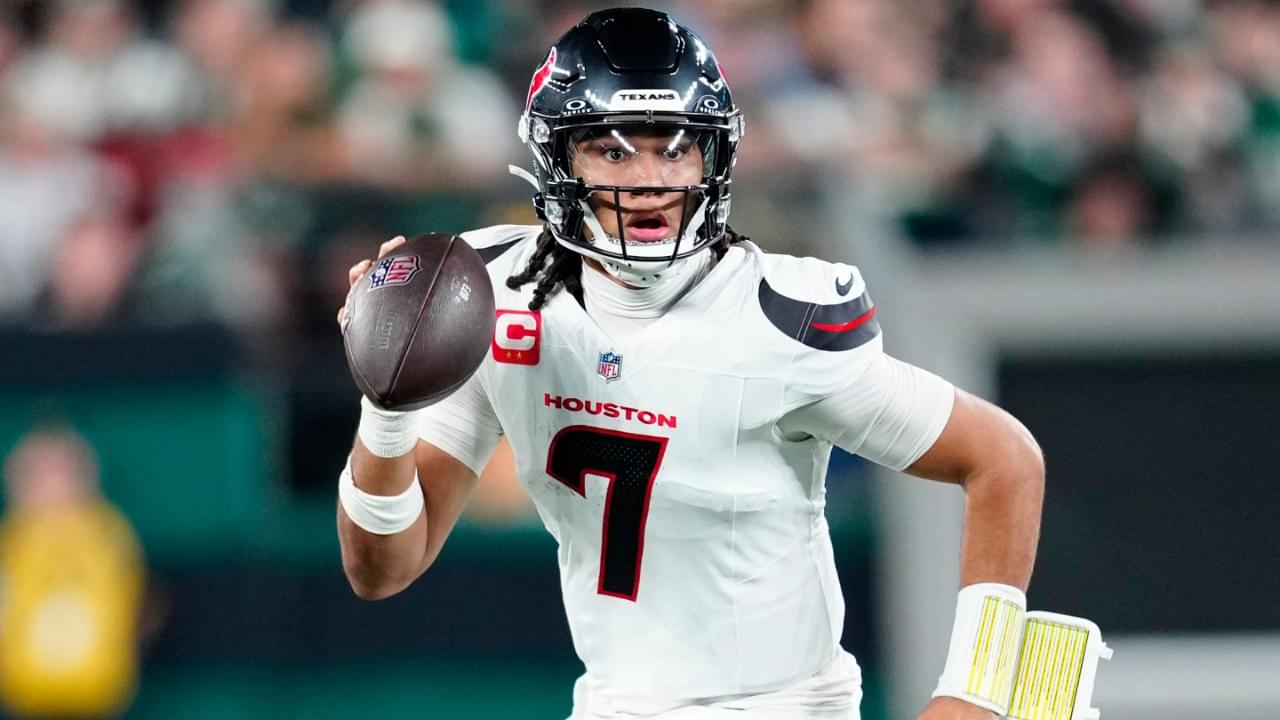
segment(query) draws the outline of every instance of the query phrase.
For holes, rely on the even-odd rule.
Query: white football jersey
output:
[[[510,291],[504,280],[527,264],[540,227],[498,226],[462,235],[486,258],[496,294],[497,324],[489,355],[471,381],[449,399],[422,411],[422,437],[479,471],[503,432],[514,449],[519,478],[556,541],[565,607],[589,697],[612,711],[645,714],[711,699],[773,692],[817,675],[836,658],[844,608],[824,512],[826,464],[833,444],[900,470],[932,445],[949,416],[954,390],[943,380],[884,355],[875,312],[858,271],[850,266],[765,253],[749,242],[738,243],[669,312],[646,327],[620,340],[604,334],[569,292],[559,289],[538,313],[527,310],[534,283]]]

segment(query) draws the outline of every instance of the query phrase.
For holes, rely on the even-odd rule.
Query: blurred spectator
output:
[[[1011,31],[1011,56],[989,74],[981,89],[983,104],[994,132],[993,161],[1005,183],[1001,190],[1012,198],[1017,211],[1006,226],[980,228],[992,234],[1053,236],[1061,205],[1096,157],[1125,149],[1132,140],[1136,116],[1128,86],[1118,74],[1099,35],[1078,18],[1056,9],[1023,12]]]
[[[261,45],[271,25],[273,0],[179,0],[174,8],[173,33],[178,49],[197,74],[194,87],[201,101],[201,117],[204,122],[217,125],[228,117],[242,77],[242,69],[255,48]]]
[[[110,132],[129,129],[152,131],[171,127],[195,109],[189,92],[191,75],[172,45],[143,38],[135,25],[131,7],[122,0],[58,0],[52,3],[51,17],[43,42],[21,57],[10,71],[14,92],[23,97],[38,122],[82,142],[94,142]]]
[[[820,169],[826,177],[845,178],[873,228],[888,220],[909,225],[912,218],[932,215],[952,201],[966,172],[987,145],[990,125],[978,111],[972,98],[945,85],[942,42],[949,17],[940,3],[917,0],[895,3],[878,0],[807,0],[794,18],[803,50],[803,66],[788,73],[771,87],[761,117],[780,147],[803,164],[796,175],[812,174],[803,168]]]
[[[0,317],[19,315],[29,312],[49,272],[55,249],[55,240],[76,219],[93,208],[102,193],[107,178],[105,165],[90,152],[39,121],[22,98],[0,89]]]
[[[16,22],[11,19],[8,13],[0,10],[0,77],[3,77],[10,63],[18,54],[21,40]]]
[[[7,507],[0,525],[0,570],[3,574],[3,594],[0,600],[0,699],[7,713],[16,717],[102,718],[121,715],[132,700],[138,675],[137,634],[143,583],[143,558],[129,522],[99,494],[97,461],[91,447],[76,433],[62,428],[34,430],[20,440],[3,465]]]
[[[1245,96],[1238,85],[1215,67],[1212,59],[1201,48],[1190,45],[1171,45],[1161,51],[1142,95],[1142,134],[1149,151],[1184,171],[1194,170],[1216,152],[1230,145],[1247,129],[1248,109]]]
[[[332,83],[328,42],[319,29],[300,22],[290,22],[267,30],[262,42],[251,50],[244,63],[235,96],[235,146],[240,171],[249,177],[268,177],[304,183],[331,182],[340,175],[337,139],[332,126],[329,106]]]
[[[517,158],[514,129],[518,111],[492,73],[483,68],[464,65],[456,58],[448,16],[436,5],[422,0],[367,0],[358,5],[344,23],[343,46],[360,73],[340,106],[339,115],[349,175],[372,183],[405,190],[482,188],[506,175],[506,164]]]
[[[1214,46],[1222,64],[1242,83],[1249,102],[1249,136],[1245,139],[1243,154],[1250,175],[1245,186],[1253,189],[1251,199],[1258,209],[1258,215],[1250,225],[1271,229],[1280,228],[1280,7],[1273,3],[1246,1],[1217,3],[1212,9],[1209,19]]]
[[[1249,214],[1247,193],[1240,193],[1243,169],[1233,151],[1243,140],[1249,129],[1249,109],[1247,99],[1239,84],[1217,67],[1204,46],[1185,43],[1169,45],[1158,52],[1152,74],[1146,78],[1139,99],[1140,107],[1139,146],[1151,164],[1166,176],[1182,178],[1186,197],[1179,223],[1186,229],[1199,232],[1230,233],[1239,232]]]
[[[130,299],[136,267],[142,251],[140,238],[120,214],[102,211],[86,215],[71,225],[57,243],[53,260],[53,270],[49,274],[38,315],[49,328],[71,330],[105,326],[112,322],[126,319],[131,310]]]
[[[1150,185],[1136,168],[1131,158],[1120,157],[1101,159],[1082,174],[1068,205],[1067,221],[1069,234],[1084,246],[1095,249],[1120,248],[1133,245],[1151,230],[1154,200],[1149,189]]]

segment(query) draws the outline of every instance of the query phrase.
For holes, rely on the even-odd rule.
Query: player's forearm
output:
[[[426,513],[421,513],[406,529],[390,534],[378,534],[367,531],[354,523],[339,502],[337,521],[344,571],[354,591],[359,597],[370,600],[382,599],[403,590],[422,572],[426,565],[427,529]],[[379,496],[395,496],[417,482],[414,470],[414,456],[412,452],[402,457],[387,459],[371,455],[358,440],[351,456],[352,473],[356,485],[364,492]]]
[[[338,513],[338,529],[341,546],[344,572],[355,594],[364,600],[380,600],[395,594],[407,587],[425,569],[424,550],[426,542],[426,520],[424,515],[405,531],[392,535],[382,536],[369,533],[356,526],[339,506]]]
[[[1000,450],[989,455],[990,460],[974,470],[963,482],[966,495],[960,583],[965,586],[981,582],[995,582],[1015,586],[1025,591],[1031,578],[1038,540],[1044,488],[1044,467],[1039,448],[1023,428],[1019,427],[1001,446]]]
[[[961,574],[963,586],[983,582],[994,582],[1025,589],[1030,579],[1037,545],[1044,486],[1044,467],[1040,449],[1028,430],[1014,417],[990,403],[962,390],[956,390],[953,408],[946,426],[934,445],[907,470],[914,475],[962,485],[966,494]]]
[[[964,536],[961,561],[961,583],[949,651],[933,698],[918,720],[1001,718],[1008,711],[1013,665],[1026,611],[1026,590],[1030,581],[1037,547],[1044,486],[1044,466],[1039,447],[1026,429],[1013,417],[991,405],[963,399],[975,426],[964,446],[959,477],[966,493]],[[1014,642],[996,642],[996,638],[1012,638]]]

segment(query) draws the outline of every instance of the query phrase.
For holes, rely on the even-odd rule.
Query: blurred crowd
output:
[[[118,322],[172,324],[211,319],[250,329],[332,331],[332,314],[345,292],[345,268],[390,235],[532,219],[528,188],[507,174],[507,163],[528,164],[513,131],[531,71],[557,34],[599,3],[564,0],[16,0],[0,5],[0,320],[49,328],[83,328]],[[927,247],[1071,243],[1099,247],[1262,238],[1280,228],[1280,3],[1251,0],[679,0],[655,3],[701,31],[716,49],[749,122],[735,181],[783,198],[842,188],[893,234]],[[735,207],[736,225],[767,245],[784,250],[807,247],[785,216]]]
[[[138,670],[138,642],[144,629],[145,561],[130,522],[101,493],[99,460],[92,446],[70,426],[37,426],[22,436],[0,465],[6,506],[0,518],[0,609],[0,709],[7,718],[119,718],[134,694]]]

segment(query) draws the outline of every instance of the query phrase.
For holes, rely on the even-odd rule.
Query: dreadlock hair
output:
[[[582,255],[562,246],[556,241],[549,228],[545,227],[537,239],[535,251],[522,271],[507,278],[506,284],[509,289],[517,289],[536,279],[537,283],[528,306],[531,311],[541,310],[550,295],[562,284],[580,303],[583,294],[581,280]],[[731,245],[749,240],[748,236],[739,234],[726,224],[724,236],[711,247],[717,261],[723,257]]]
[[[536,311],[542,308],[547,298],[562,283],[575,297],[580,299],[582,295],[581,282],[581,255],[559,245],[548,227],[544,227],[537,239],[536,249],[523,270],[507,278],[506,284],[509,289],[517,289],[537,278],[537,282],[528,306],[531,311]]]

